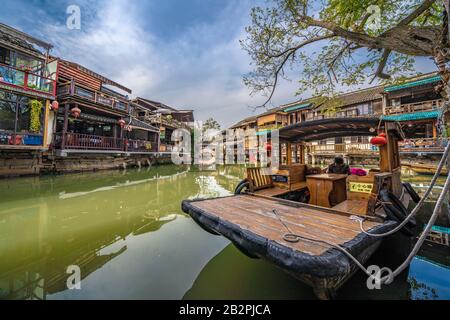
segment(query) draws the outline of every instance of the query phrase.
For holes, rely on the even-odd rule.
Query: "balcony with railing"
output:
[[[158,147],[156,143],[150,141],[130,139],[110,137],[85,134],[75,133],[58,133],[54,135],[53,146],[54,149],[65,150],[65,151],[72,150],[92,152],[103,152],[150,153],[157,152]]]
[[[160,125],[165,126],[173,128],[179,128],[188,129],[189,131],[190,127],[187,124],[179,121],[169,116],[165,116],[160,114],[152,114],[144,117],[140,117],[137,119],[148,122],[159,127]]]
[[[439,138],[420,138],[418,139],[407,139],[399,143],[401,153],[442,153],[447,145],[448,141],[447,139]]]
[[[124,112],[128,112],[130,103],[127,99],[123,98],[119,98],[115,96],[110,95],[103,92],[92,90],[75,83],[58,86],[57,93],[58,97],[62,98],[66,96],[70,96],[77,97],[102,106],[108,107],[112,109]]]
[[[14,88],[23,90],[32,93],[41,94],[52,97],[56,95],[56,82],[54,79],[42,76],[42,75],[25,68],[20,68],[0,63],[0,84],[7,85]]]
[[[157,144],[152,142],[143,140],[127,139],[126,141],[125,139],[125,144],[126,148],[125,151],[130,152],[142,153],[153,152],[157,152]]]
[[[378,148],[374,146],[369,143],[341,143],[339,144],[334,144],[310,145],[308,148],[308,152],[312,154],[323,155],[331,155],[340,154],[351,155],[349,154],[356,155],[369,155],[378,153]]]
[[[421,102],[406,104],[404,104],[396,106],[389,106],[385,108],[385,113],[386,115],[390,115],[410,113],[418,112],[429,111],[440,109],[443,105],[443,100],[441,99],[438,99],[434,100],[430,100]]]
[[[64,149],[71,150],[69,149],[84,150],[93,150],[116,151],[123,151],[125,143],[124,144],[124,139],[120,138],[100,136],[86,134],[74,133],[56,133],[54,141],[54,147],[60,149]]]

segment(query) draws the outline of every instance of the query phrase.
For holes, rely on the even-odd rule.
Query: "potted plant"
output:
[[[30,132],[35,133],[40,133],[41,129],[41,117],[42,109],[43,105],[42,102],[36,99],[34,99],[30,101],[30,129],[29,127]]]

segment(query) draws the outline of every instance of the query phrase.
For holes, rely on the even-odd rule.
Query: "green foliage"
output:
[[[30,129],[29,127],[30,132],[35,133],[40,133],[41,127],[41,116],[43,104],[41,101],[35,99],[30,101]]]
[[[203,132],[205,132],[210,129],[216,130],[220,130],[221,128],[220,124],[214,119],[212,118],[208,118],[203,124],[203,129],[202,127]]]
[[[416,56],[428,56],[433,57],[438,31],[442,29],[442,6],[437,0],[434,4],[421,0],[336,0],[318,1],[296,0],[272,0],[264,7],[260,6],[252,9],[251,14],[252,24],[246,28],[247,38],[241,41],[242,48],[250,55],[254,70],[244,76],[244,84],[250,88],[252,93],[263,93],[270,99],[280,80],[298,77],[299,85],[297,94],[301,95],[307,91],[311,95],[325,96],[330,98],[336,95],[339,87],[348,86],[365,85],[377,75],[381,84],[385,82],[395,82],[400,78],[416,75],[414,64]],[[379,6],[380,12],[379,30],[373,30],[368,24],[373,16],[373,12],[367,9],[373,5]],[[405,25],[400,24],[414,12],[414,18]],[[383,65],[383,53],[390,53]],[[396,77],[387,80],[386,74]],[[423,47],[421,52],[416,50]]]

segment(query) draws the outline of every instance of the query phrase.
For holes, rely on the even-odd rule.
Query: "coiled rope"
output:
[[[412,211],[397,227],[390,231],[382,234],[375,234],[367,232],[363,226],[364,219],[353,219],[359,221],[361,231],[365,234],[374,237],[385,237],[393,234],[397,232],[403,228],[419,211],[423,206],[425,202],[429,197],[438,179],[449,156],[450,152],[450,141],[448,141],[442,158],[441,159],[436,172],[431,182],[429,187],[423,197]]]
[[[395,278],[408,267],[411,262],[422,246],[428,234],[431,230],[438,216],[441,207],[450,188],[450,175],[448,175],[441,193],[434,208],[433,213],[427,225],[418,240],[408,257],[397,269],[385,276],[379,279],[381,284],[391,284]],[[289,228],[282,220],[275,208],[272,212],[273,212],[289,233],[284,234],[283,239],[288,242],[295,243],[304,240],[311,241],[317,243],[324,243],[342,252],[358,266],[365,273],[370,277],[374,275],[368,271],[353,255],[344,248],[339,245],[323,240],[306,237],[293,233]],[[446,155],[443,159],[447,157],[450,149],[447,145],[446,151]],[[382,268],[379,270],[389,270],[386,268]],[[440,167],[443,162],[441,160]],[[373,236],[373,233],[368,235]]]

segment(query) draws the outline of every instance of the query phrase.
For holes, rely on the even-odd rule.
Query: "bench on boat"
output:
[[[380,173],[376,170],[371,170],[367,176],[361,176],[351,175],[347,177],[346,186],[346,200],[334,206],[333,209],[358,215],[374,215],[375,207],[378,191],[383,184],[390,184],[391,182],[392,175],[388,173]]]
[[[282,166],[279,169],[276,174],[271,174],[270,168],[247,168],[247,179],[249,182],[249,186],[250,192],[261,195],[271,197],[275,197],[284,195],[294,191],[298,191],[306,188],[306,180],[307,166],[299,164],[298,165]]]

